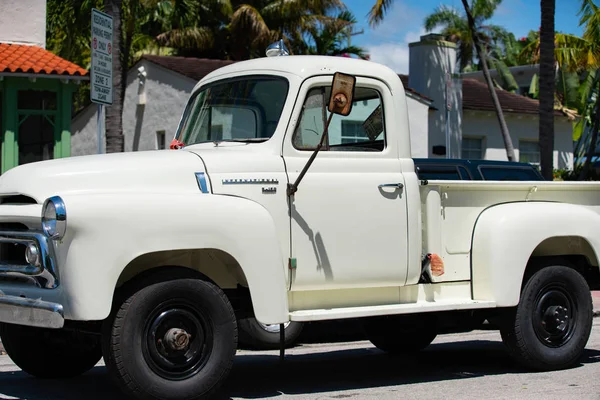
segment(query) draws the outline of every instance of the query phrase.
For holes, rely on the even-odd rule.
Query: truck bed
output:
[[[477,217],[487,208],[496,204],[515,202],[556,202],[582,205],[600,214],[600,182],[544,182],[522,181],[518,182],[494,181],[462,181],[432,180],[420,185],[422,210],[423,252],[439,254],[444,260],[445,273],[441,276],[432,278],[433,282],[451,282],[471,279],[470,258],[472,236]]]

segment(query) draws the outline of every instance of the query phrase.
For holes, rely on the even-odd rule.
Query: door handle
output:
[[[388,183],[386,184],[381,184],[377,186],[380,188],[391,187],[399,189],[401,189],[405,186],[401,183]]]

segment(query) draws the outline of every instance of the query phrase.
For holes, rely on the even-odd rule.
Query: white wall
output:
[[[157,148],[156,137],[156,131],[165,130],[165,140],[167,148],[175,134],[181,116],[196,81],[167,70],[148,61],[142,60],[129,72],[124,102],[123,121],[123,127],[125,138],[125,151],[144,150],[153,150]],[[71,152],[73,156],[97,153],[97,139],[96,111],[97,107],[94,103],[75,117],[72,122],[72,131]],[[145,81],[146,105],[138,105],[138,96],[139,80],[137,70],[138,66],[143,66],[147,73]],[[102,146],[105,151],[105,138],[102,137]]]
[[[462,90],[461,79],[457,76],[452,77],[456,70],[457,51],[454,43],[445,41],[434,35],[423,35],[419,42],[409,43],[409,87],[433,99],[433,106],[438,109],[429,113],[428,124],[429,130],[428,151],[427,156],[433,157],[432,148],[437,145],[446,146],[446,129],[447,125],[450,138],[449,148],[445,149],[452,158],[458,157],[461,134],[462,102]],[[447,74],[451,75],[452,85],[446,92]],[[447,103],[451,105],[451,110],[446,114]]]
[[[464,111],[463,116],[463,137],[483,137],[484,158],[491,160],[507,160],[506,151],[497,120],[494,113],[474,111]],[[560,169],[565,168],[572,169],[573,163],[572,124],[565,118],[555,116],[555,138],[554,167]],[[525,139],[534,141],[538,139],[538,115],[504,113],[515,151],[515,156],[519,161],[519,140]]]
[[[414,158],[427,158],[429,154],[429,139],[428,134],[429,130],[428,126],[429,114],[434,112],[429,110],[429,105],[413,98],[409,95],[407,98],[407,105],[409,121],[411,152],[411,156]]]
[[[0,0],[0,42],[34,45],[45,48],[46,40],[46,0]]]

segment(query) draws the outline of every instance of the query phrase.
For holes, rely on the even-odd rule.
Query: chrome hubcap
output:
[[[262,327],[261,328],[270,333],[276,333],[280,332],[280,325],[278,324],[264,324],[260,323],[258,324]],[[284,331],[289,326],[291,322],[287,322],[285,323],[284,324]]]

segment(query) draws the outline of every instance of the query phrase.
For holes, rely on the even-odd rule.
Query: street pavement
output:
[[[600,318],[595,318],[591,336],[579,365],[571,369],[546,373],[533,373],[521,368],[511,360],[502,343],[498,331],[480,330],[464,334],[441,335],[426,349],[415,357],[399,358],[391,357],[376,349],[367,341],[304,344],[286,351],[286,361],[280,364],[277,351],[239,351],[232,372],[217,399],[260,399],[278,397],[300,400],[449,399],[527,399],[562,400],[569,398],[600,400]],[[53,381],[35,379],[20,371],[7,356],[0,356],[0,399],[57,400],[72,400],[85,398],[89,400],[124,399],[109,379],[102,362],[88,373],[74,379]]]

